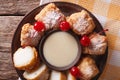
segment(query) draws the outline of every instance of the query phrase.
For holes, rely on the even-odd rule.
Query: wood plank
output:
[[[0,3],[0,15],[23,15],[32,10],[38,6],[39,6],[39,4],[40,0],[1,0]]]
[[[11,44],[13,35],[17,27],[17,26],[23,17],[24,16],[0,16],[0,80],[17,80],[18,76],[13,66],[11,55]]]

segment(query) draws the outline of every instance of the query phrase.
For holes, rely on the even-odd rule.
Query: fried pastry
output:
[[[65,74],[62,72],[52,70],[51,75],[49,80],[67,80]]]
[[[83,59],[78,66],[78,68],[80,71],[82,76],[81,77],[82,80],[90,80],[94,77],[99,73],[99,71],[96,65],[94,60],[92,58],[88,57],[84,57]]]
[[[35,66],[38,59],[38,54],[35,48],[33,47],[27,46],[24,48],[20,48],[13,54],[13,58],[14,66],[18,69],[23,70],[27,70],[34,67]]]
[[[54,28],[57,28],[60,22],[64,20],[65,20],[65,18],[64,14],[62,14],[60,10],[59,11],[59,7],[58,9],[54,3],[51,3],[49,4],[42,9],[35,17],[35,20],[40,21],[42,21],[45,25],[46,30]]]
[[[44,64],[41,65],[35,70],[31,72],[29,72],[25,71],[23,74],[24,78],[28,80],[48,80],[49,75],[49,71],[46,65]]]
[[[95,25],[92,18],[90,16],[85,10],[80,11],[82,12],[73,13],[72,15],[69,15],[71,16],[67,18],[67,20],[70,24],[72,29],[76,34],[81,35],[88,34],[93,31],[93,30],[95,27]]]
[[[99,33],[94,33],[89,36],[91,44],[90,42],[90,45],[87,47],[85,47],[84,52],[88,54],[100,55],[105,53],[105,52],[107,45],[107,40],[106,36],[98,34]]]
[[[29,23],[25,23],[27,24],[24,24],[21,31],[21,35],[20,39],[21,43],[21,46],[37,46],[37,44],[38,44],[40,39],[42,35],[42,32],[40,32],[36,31],[33,27],[34,26]]]

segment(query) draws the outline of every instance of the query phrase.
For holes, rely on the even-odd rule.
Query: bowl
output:
[[[39,47],[39,53],[40,57],[49,68],[54,70],[61,71],[67,70],[76,64],[80,58],[81,52],[81,46],[79,42],[79,37],[71,30],[70,30],[66,32],[59,30],[50,30],[52,31],[48,32],[44,35],[43,36],[40,42]],[[65,46],[70,47],[66,45],[68,44],[65,45],[65,43],[62,45],[59,44],[62,44],[60,43],[62,42],[58,37],[57,41],[59,41],[54,44],[50,44],[49,48],[53,48],[52,49],[57,48],[58,51],[56,53],[56,49],[54,50],[50,53],[51,50],[49,51],[47,51],[47,55],[51,56],[49,57],[50,59],[51,61],[51,59],[55,61],[52,61],[51,63],[47,61],[50,61],[46,59],[48,58],[45,56],[44,50],[44,46],[47,40],[48,42],[49,38],[50,37],[53,35],[56,35],[54,37],[57,37],[57,35],[54,34],[57,33],[59,35],[61,34],[60,38],[61,37],[63,36],[63,38],[66,37],[70,39],[72,38],[72,39],[74,38],[77,44],[78,45],[76,45],[78,49],[76,49],[77,51],[76,55],[74,56],[76,57],[72,56],[70,56],[71,57],[73,57],[75,58],[73,59],[72,59],[71,63],[67,65],[63,66],[57,66],[52,64],[50,64],[54,62],[55,63],[57,62],[58,65],[58,62],[63,62],[62,60],[64,60],[65,63],[66,60],[66,64],[67,63],[70,61],[69,56],[70,54],[69,50],[70,51],[73,49],[75,48],[73,48],[68,50],[66,49],[69,53],[68,52],[66,57],[65,55],[66,51],[65,54],[62,49],[61,51],[61,47],[62,46],[63,49],[64,49],[67,47]],[[53,39],[54,41],[53,37],[52,37],[52,41],[50,41],[47,45],[46,43],[47,47],[49,43],[52,42],[54,43],[56,40],[56,38],[54,42]],[[65,60],[64,59],[63,57],[65,56]],[[57,59],[60,59],[60,60],[57,61]],[[59,49],[59,45],[60,45],[60,48]],[[53,55],[53,56],[50,55],[54,54]],[[55,53],[56,55],[56,56],[54,55]],[[63,56],[60,55],[63,54]],[[71,41],[73,40],[69,40]],[[71,43],[73,42],[69,42]],[[72,53],[74,54],[76,53]],[[55,57],[56,59],[54,59]],[[61,54],[58,54],[59,53]]]

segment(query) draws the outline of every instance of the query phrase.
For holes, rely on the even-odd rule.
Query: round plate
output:
[[[47,5],[48,4],[43,4],[45,5],[42,5],[36,8],[26,15],[20,23],[17,28],[14,34],[14,35],[11,48],[12,50],[12,54],[11,54],[13,58],[14,51],[15,52],[20,46],[21,48],[20,43],[21,43],[20,40],[21,29],[22,27],[25,23],[29,23],[34,24],[35,20],[34,19],[35,15],[36,15],[43,9],[41,8],[45,8],[43,7]],[[102,31],[103,29],[101,25],[97,19],[96,19],[94,15],[92,15],[89,11],[82,7],[78,5],[72,3],[62,2],[54,2],[56,5],[62,12],[65,16],[68,16],[72,14],[72,13],[79,12],[84,9],[85,10],[88,12],[93,19],[96,26],[97,27],[93,30],[96,32]],[[98,56],[91,56],[96,62],[96,64],[100,72],[97,76],[96,76],[91,80],[97,80],[100,76],[104,69],[107,59],[108,52],[108,48],[107,47],[105,54]],[[23,71],[21,70],[16,69],[17,72],[19,76],[22,80],[26,80],[23,78]],[[105,35],[105,33],[102,34]]]

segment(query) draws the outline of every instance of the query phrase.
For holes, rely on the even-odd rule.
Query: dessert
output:
[[[25,71],[23,74],[24,78],[28,80],[48,80],[49,75],[49,71],[46,65],[42,64],[37,68],[37,69],[31,72],[29,72]]]
[[[72,74],[68,72],[67,75],[67,80],[77,80]]]
[[[107,45],[107,40],[106,36],[98,34],[99,33],[94,33],[89,36],[91,44],[90,42],[90,45],[87,47],[85,47],[85,51],[84,52],[88,54],[100,55],[105,53],[105,52]]]
[[[39,32],[34,29],[34,26],[29,23],[27,23],[22,26],[22,27],[20,40],[21,42],[21,46],[37,46],[38,43],[41,37],[42,33],[43,32]]]
[[[51,3],[49,4],[42,9],[35,17],[35,20],[39,21],[43,21],[43,22],[45,25],[46,30],[54,28],[58,28],[58,26],[60,23],[60,22],[65,20],[65,16],[63,15],[59,9],[59,7],[58,9],[54,3]]]
[[[84,57],[86,58],[82,58],[84,59],[79,63],[78,68],[80,70],[81,74],[82,74],[81,79],[86,80],[90,80],[94,77],[99,73],[99,71],[96,65],[94,60],[93,59],[89,57]]]
[[[19,69],[22,70],[27,70],[33,68],[33,66],[35,66],[38,59],[38,54],[35,48],[33,47],[27,46],[24,48],[20,48],[13,54],[13,58],[14,66]]]
[[[93,30],[95,27],[95,25],[92,18],[90,16],[85,10],[83,10],[80,12],[74,13],[70,15],[70,16],[67,20],[70,24],[72,29],[76,34],[81,35],[88,34],[93,31]]]
[[[52,70],[50,77],[50,79],[48,80],[67,80],[65,74],[62,72],[60,72]]]
[[[22,70],[24,70],[23,75],[24,78],[28,80],[75,80],[79,79],[86,80],[90,80],[94,77],[99,73],[99,70],[96,65],[95,61],[96,59],[86,56],[86,54],[83,54],[84,52],[90,55],[91,57],[93,53],[95,57],[96,57],[105,53],[105,52],[107,45],[106,37],[97,33],[91,33],[93,32],[97,32],[94,30],[95,26],[95,25],[92,18],[87,11],[83,10],[80,10],[82,11],[71,14],[67,19],[66,17],[54,3],[47,4],[37,15],[33,15],[35,16],[35,20],[31,20],[34,22],[29,21],[32,23],[27,23],[22,26],[20,39],[22,47],[18,48],[18,49],[13,55],[13,59],[14,65],[17,69]],[[38,52],[39,50],[40,57],[38,56]],[[82,59],[80,58],[82,55]]]

